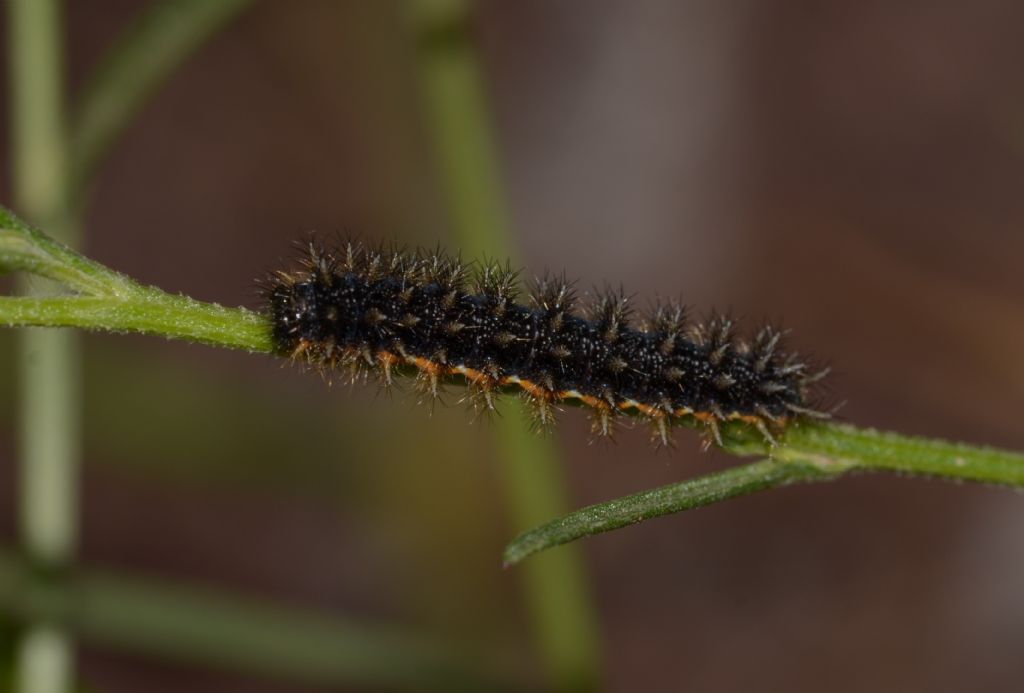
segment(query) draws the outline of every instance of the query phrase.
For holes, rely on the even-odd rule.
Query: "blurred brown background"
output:
[[[480,2],[472,30],[483,59],[516,238],[529,273],[565,268],[584,288],[619,281],[641,299],[679,295],[698,308],[731,308],[752,326],[764,316],[792,328],[790,344],[834,365],[830,385],[847,421],[905,432],[1022,449],[1024,314],[1024,82],[1024,4],[1017,2],[591,2]],[[83,562],[220,587],[355,617],[379,618],[490,644],[533,668],[514,570],[500,570],[500,548],[521,529],[503,520],[488,429],[456,406],[430,416],[407,395],[378,399],[373,387],[332,389],[270,359],[138,337],[89,336],[86,346],[87,456],[83,500]],[[604,643],[604,673],[608,690],[1016,690],[1024,676],[1023,498],[996,488],[867,476],[823,486],[792,487],[652,522],[584,541]],[[168,83],[131,127],[100,174],[88,216],[86,253],[143,281],[221,304],[258,306],[252,280],[290,254],[289,243],[311,230],[346,231],[422,244],[452,243],[418,95],[411,47],[397,2],[262,1],[209,44]],[[675,453],[653,453],[643,429],[623,432],[615,446],[589,446],[585,416],[569,410],[557,434],[577,507],[724,467],[732,459],[700,452],[697,437],[682,431]],[[266,691],[307,690],[83,646],[82,677],[101,691]],[[143,3],[126,0],[68,2],[68,57],[73,88]],[[0,426],[0,532],[13,542],[11,359],[5,359]]]

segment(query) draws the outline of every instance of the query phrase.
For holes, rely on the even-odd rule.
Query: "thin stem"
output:
[[[514,242],[509,232],[496,152],[478,61],[467,34],[471,3],[461,0],[411,0],[406,6],[418,51],[418,62],[425,108],[443,185],[461,249],[470,256],[514,258]],[[574,551],[550,556],[531,564],[523,577],[532,626],[553,690],[590,690],[597,686],[599,653],[597,620],[591,605],[582,555]],[[497,454],[504,480],[502,487],[511,523],[525,527],[561,513],[568,507],[566,485],[558,464],[558,455],[552,443],[531,433],[526,413],[520,409],[496,422]]]
[[[54,241],[0,207],[0,271],[21,270],[58,280],[83,295],[40,297],[0,297],[0,325],[11,327],[29,326],[70,327],[151,334],[225,347],[265,353],[273,350],[266,318],[242,308],[226,308],[216,304],[200,302],[184,296],[168,294],[154,287],[144,286]]]
[[[21,540],[33,563],[52,570],[66,567],[73,559],[77,537],[77,491],[80,450],[80,386],[78,337],[73,332],[43,332],[31,330],[21,333],[19,450],[20,466],[19,507]],[[69,244],[75,241],[75,226],[67,212],[66,141],[64,128],[62,24],[61,3],[56,0],[9,0],[12,180],[15,203],[30,217]],[[17,650],[18,686],[25,693],[70,691],[74,677],[71,641],[62,630],[37,622],[24,633]],[[22,285],[29,292],[43,287]]]
[[[62,243],[31,227],[8,210],[0,206],[0,273],[19,271],[52,279],[77,292],[96,295],[127,296],[140,286],[127,277],[83,256]]]
[[[41,620],[23,634],[18,651],[17,687],[23,693],[52,693],[56,691],[68,690],[74,675],[73,649],[63,629]]]
[[[943,478],[995,483],[1012,486],[1024,486],[1024,454],[997,449],[902,435],[869,429],[860,429],[850,425],[829,423],[806,423],[788,432],[776,456],[780,460],[845,470],[888,471]]]
[[[129,26],[105,57],[86,86],[74,120],[71,144],[71,186],[76,205],[80,204],[88,181],[113,142],[150,97],[177,68],[216,32],[251,4],[252,0],[154,0],[150,7]]]
[[[788,431],[781,446],[773,451],[773,459],[742,466],[587,507],[524,532],[509,544],[504,553],[506,564],[512,564],[541,551],[585,537],[664,515],[693,509],[742,495],[796,482],[827,481],[853,471],[885,471],[960,480],[996,483],[1024,488],[1024,454],[863,429],[841,424],[804,422]],[[732,427],[726,448],[737,454],[758,454],[763,445],[753,443],[749,432]]]
[[[11,326],[73,327],[119,332],[130,332],[153,335],[254,352],[270,353],[272,349],[269,326],[265,317],[242,308],[227,308],[214,304],[197,301],[187,297],[170,295],[154,289],[127,300],[102,297],[62,297],[38,298],[0,297],[0,325]]]
[[[346,622],[324,615],[247,600],[235,596],[98,571],[76,571],[57,583],[44,580],[7,552],[0,552],[0,609],[17,619],[52,623],[27,645],[31,655],[48,647],[48,639],[56,626],[70,629],[89,641],[131,652],[311,684],[441,690],[507,690],[507,678],[490,663],[481,664],[478,649],[472,644],[438,643],[436,639],[404,630]],[[42,669],[40,683],[57,673],[50,669]]]

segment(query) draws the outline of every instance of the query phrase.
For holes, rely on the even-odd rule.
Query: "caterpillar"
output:
[[[330,250],[314,240],[306,245],[299,269],[275,271],[261,284],[275,352],[318,369],[325,375],[348,369],[353,380],[371,370],[384,386],[391,387],[396,372],[411,371],[424,398],[437,399],[445,379],[461,377],[468,386],[467,398],[479,411],[494,411],[497,394],[517,387],[531,404],[537,426],[550,427],[561,402],[575,402],[591,409],[593,434],[611,437],[621,414],[634,414],[650,420],[655,444],[670,445],[670,427],[681,422],[705,429],[705,446],[722,443],[720,423],[739,420],[756,428],[770,447],[776,445],[775,435],[796,419],[830,417],[812,404],[815,385],[828,371],[814,371],[794,353],[783,353],[780,330],[765,326],[750,340],[735,337],[733,320],[721,314],[693,322],[680,302],[660,302],[636,325],[630,298],[620,290],[605,290],[581,310],[573,284],[562,275],[547,275],[531,283],[522,302],[518,270],[493,260],[469,265],[439,249],[410,251],[385,245],[371,247],[357,241],[342,242]]]

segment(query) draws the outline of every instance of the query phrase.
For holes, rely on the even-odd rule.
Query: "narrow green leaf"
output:
[[[583,537],[616,529],[668,514],[696,508],[754,492],[800,481],[832,479],[836,474],[811,465],[786,463],[770,460],[765,460],[693,479],[648,490],[610,501],[586,507],[522,533],[508,545],[503,556],[506,566],[514,564],[533,554]]]
[[[0,273],[21,272],[49,278],[66,285],[69,289],[83,293],[102,295],[125,296],[140,287],[131,279],[83,256],[62,243],[39,231],[20,219],[9,210],[0,205]]]

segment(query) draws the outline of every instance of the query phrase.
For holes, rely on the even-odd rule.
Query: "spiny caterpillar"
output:
[[[351,369],[353,380],[365,370],[375,370],[384,386],[391,386],[393,373],[403,367],[416,369],[419,389],[426,397],[437,398],[443,378],[462,375],[469,387],[468,399],[480,410],[493,411],[497,392],[518,387],[531,403],[539,426],[552,424],[557,403],[573,399],[593,410],[593,433],[610,437],[618,414],[635,413],[652,421],[655,443],[669,445],[669,425],[686,421],[704,426],[708,434],[704,444],[722,443],[719,422],[738,420],[756,427],[770,446],[776,444],[771,431],[780,431],[796,417],[828,417],[809,405],[810,387],[827,372],[811,373],[795,354],[780,353],[780,331],[765,326],[751,342],[733,338],[733,321],[717,315],[704,322],[688,322],[683,306],[674,302],[657,305],[638,328],[631,326],[629,299],[620,291],[606,291],[578,314],[573,286],[562,277],[548,276],[533,283],[526,304],[519,303],[518,272],[492,261],[471,267],[439,250],[410,252],[387,247],[370,248],[352,241],[332,252],[311,241],[299,271],[277,271],[263,284],[276,352],[312,365],[326,375],[340,368]]]

